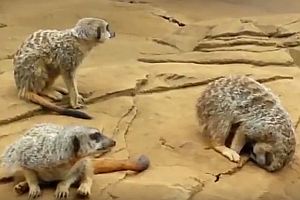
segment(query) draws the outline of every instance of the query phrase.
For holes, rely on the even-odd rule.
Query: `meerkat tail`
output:
[[[3,167],[0,167],[0,183],[5,183],[13,181],[14,177],[14,173],[10,173],[9,171],[4,169]]]
[[[43,97],[38,95],[38,94],[31,92],[27,92],[24,97],[32,102],[37,104],[63,115],[71,116],[73,117],[85,119],[92,119],[92,117],[85,113],[77,110],[69,109],[58,106],[53,103],[52,103]]]
[[[108,173],[112,172],[123,171],[128,170],[137,172],[141,172],[145,170],[149,167],[150,163],[149,159],[145,155],[141,155],[137,160],[123,160],[103,159],[93,159],[92,161],[94,169],[94,174]]]

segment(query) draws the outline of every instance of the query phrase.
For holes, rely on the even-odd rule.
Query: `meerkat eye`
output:
[[[101,29],[100,25],[97,29],[97,34],[96,39],[98,39],[98,41],[101,37]]]
[[[109,24],[106,25],[106,30],[109,31]]]
[[[98,132],[94,133],[89,135],[89,136],[91,140],[94,140],[98,143],[101,139],[101,134]]]

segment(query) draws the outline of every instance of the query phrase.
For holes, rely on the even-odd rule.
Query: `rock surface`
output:
[[[123,159],[135,157],[141,154],[148,155],[152,163],[149,169],[139,174],[131,174],[124,172],[96,175],[91,199],[150,200],[192,200],[239,199],[243,200],[264,199],[299,199],[300,174],[299,155],[297,150],[294,160],[280,172],[271,174],[264,171],[251,162],[232,175],[225,174],[236,166],[220,155],[206,148],[207,144],[201,139],[195,115],[195,101],[207,84],[219,77],[231,74],[245,74],[251,76],[270,87],[281,99],[284,106],[289,111],[298,135],[300,119],[300,109],[298,103],[300,96],[300,14],[281,14],[286,10],[282,7],[276,9],[275,4],[281,5],[278,0],[273,0],[272,8],[277,15],[264,11],[260,13],[248,4],[222,4],[229,10],[239,7],[249,11],[245,16],[240,10],[236,13],[213,10],[219,7],[221,1],[212,1],[207,4],[215,16],[198,13],[197,1],[192,1],[185,7],[194,11],[181,10],[182,2],[176,0],[171,5],[169,1],[88,0],[84,2],[79,0],[53,1],[45,1],[29,0],[25,3],[20,0],[13,1],[3,0],[0,6],[0,44],[0,81],[0,150],[20,136],[24,131],[35,123],[50,122],[65,124],[73,124],[77,123],[104,128],[105,134],[117,140],[117,146],[104,157]],[[31,32],[41,28],[55,28],[60,29],[72,26],[77,19],[86,16],[103,17],[112,23],[112,28],[118,33],[116,38],[94,49],[79,69],[78,74],[79,90],[87,96],[87,107],[85,111],[95,117],[92,121],[71,118],[43,112],[40,107],[17,99],[12,70],[11,56],[24,38]],[[0,191],[4,199],[27,199],[26,195],[18,196],[12,192],[12,183],[0,184]],[[43,191],[43,199],[53,198],[54,187]],[[253,15],[268,14],[268,16],[249,17]],[[293,4],[295,9],[300,8],[300,4]],[[64,85],[60,79],[57,84]],[[292,12],[289,7],[286,12]]]

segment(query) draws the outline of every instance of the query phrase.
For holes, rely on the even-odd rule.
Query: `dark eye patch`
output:
[[[268,167],[273,161],[273,158],[271,153],[270,152],[266,152],[265,155],[265,163]]]
[[[106,29],[109,33],[109,24],[106,25]]]
[[[102,135],[98,132],[94,133],[89,135],[89,136],[91,140],[95,140],[97,143],[100,142],[102,136],[100,136]]]
[[[97,37],[95,37],[99,40],[101,37],[101,28],[100,25],[97,29]]]

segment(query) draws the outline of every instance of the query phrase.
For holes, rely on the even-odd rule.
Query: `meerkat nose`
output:
[[[116,145],[116,141],[112,140],[110,140],[109,145],[109,147],[114,147]]]
[[[110,38],[112,38],[116,37],[116,33],[114,32],[110,32]]]

